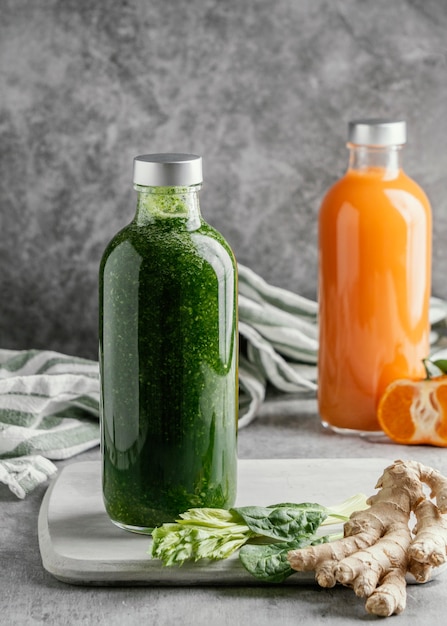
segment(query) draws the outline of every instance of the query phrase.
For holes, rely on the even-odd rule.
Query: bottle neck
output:
[[[357,173],[372,174],[384,179],[388,179],[395,178],[402,169],[401,159],[402,145],[380,146],[370,146],[364,145],[348,144],[348,148],[350,152],[348,171],[353,171]]]
[[[200,227],[201,221],[199,198],[200,185],[176,187],[163,187],[161,186],[153,187],[134,185],[135,190],[138,192],[136,216],[135,217],[137,224],[141,225],[159,222],[166,226],[174,226],[186,228],[188,230],[195,230]]]

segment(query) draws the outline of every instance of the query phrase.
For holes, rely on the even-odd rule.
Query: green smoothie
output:
[[[197,193],[200,186],[137,187],[138,204],[136,218],[110,242],[103,256],[100,273],[100,344],[103,481],[104,500],[109,517],[119,526],[141,532],[177,518],[180,513],[192,507],[232,507],[236,493],[237,374],[237,288],[234,256],[222,236],[201,219]]]

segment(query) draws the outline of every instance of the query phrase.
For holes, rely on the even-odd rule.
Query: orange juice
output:
[[[380,430],[376,414],[378,402],[386,386],[397,378],[419,378],[424,376],[423,360],[429,353],[429,301],[431,285],[431,211],[429,201],[420,187],[400,167],[400,147],[405,141],[405,123],[376,120],[350,123],[350,164],[345,176],[330,189],[323,201],[319,217],[319,334],[318,393],[319,411],[323,424],[339,432],[363,432]]]

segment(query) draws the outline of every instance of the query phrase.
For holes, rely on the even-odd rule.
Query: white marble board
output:
[[[245,571],[236,555],[222,561],[187,563],[180,567],[164,567],[160,561],[151,559],[148,553],[151,540],[149,536],[133,534],[118,528],[109,520],[104,508],[101,492],[100,461],[76,462],[64,468],[49,488],[43,500],[39,516],[39,543],[44,568],[56,578],[68,583],[84,585],[247,585],[262,584]],[[238,460],[238,496],[236,505],[267,505],[285,501],[300,502],[317,502],[324,505],[336,504],[359,492],[372,496],[378,478],[390,462],[385,459],[286,459]],[[312,573],[296,573],[287,580],[289,584],[311,584],[314,580]]]

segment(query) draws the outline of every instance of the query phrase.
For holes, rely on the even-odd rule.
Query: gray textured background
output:
[[[203,215],[227,237],[239,261],[252,267],[271,282],[314,298],[316,291],[316,221],[319,204],[326,189],[345,170],[347,155],[345,147],[346,125],[351,117],[388,115],[404,117],[409,125],[409,142],[405,152],[405,168],[428,192],[434,211],[434,294],[447,297],[445,278],[447,219],[447,6],[446,0],[138,0],[126,2],[115,0],[0,0],[0,348],[47,348],[97,358],[97,268],[104,246],[116,231],[133,217],[135,200],[131,182],[132,158],[138,153],[165,151],[191,151],[204,156],[205,183],[201,198]]]

